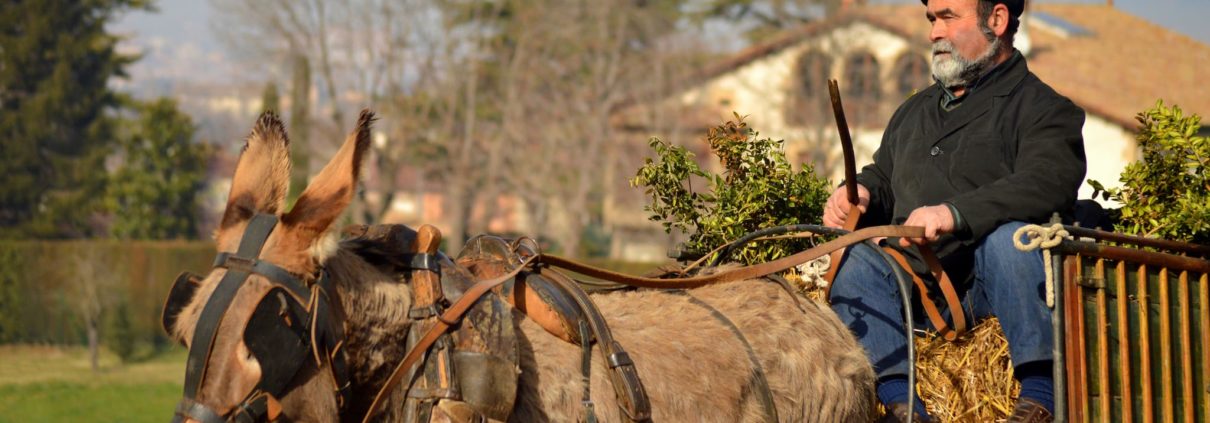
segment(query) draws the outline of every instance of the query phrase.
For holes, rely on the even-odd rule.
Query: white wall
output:
[[[1120,174],[1128,164],[1140,158],[1134,133],[1118,125],[1095,115],[1088,114],[1083,129],[1085,151],[1088,167],[1085,180],[1091,179],[1096,180],[1106,187],[1120,187]],[[1079,199],[1091,198],[1092,187],[1085,182],[1080,188]],[[1097,199],[1103,206],[1115,208],[1121,206],[1115,202],[1106,201]]]

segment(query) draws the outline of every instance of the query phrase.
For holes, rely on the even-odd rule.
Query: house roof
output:
[[[1039,4],[1032,6],[1026,16],[1032,48],[1027,60],[1031,70],[1041,79],[1091,113],[1127,128],[1136,127],[1135,115],[1154,105],[1157,99],[1180,106],[1186,111],[1210,117],[1210,46],[1169,30],[1107,5],[1069,4]],[[813,23],[788,31],[766,42],[750,47],[707,69],[689,84],[702,82],[734,70],[762,57],[775,53],[806,39],[857,22],[864,22],[908,40],[916,48],[927,48],[928,22],[920,5],[873,5],[854,8],[827,20]],[[1055,21],[1083,29],[1085,34],[1068,34],[1052,29]]]

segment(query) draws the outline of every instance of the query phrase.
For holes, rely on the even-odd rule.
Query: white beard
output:
[[[956,50],[951,42],[947,40],[939,40],[933,44],[932,71],[934,78],[946,88],[964,87],[975,81],[994,65],[995,57],[1001,46],[1001,39],[996,36],[986,49],[978,58],[972,60],[962,57]],[[945,56],[938,56],[938,52],[950,53]]]

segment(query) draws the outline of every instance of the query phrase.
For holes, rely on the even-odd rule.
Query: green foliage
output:
[[[168,239],[197,237],[197,222],[201,219],[197,196],[204,185],[209,146],[193,142],[195,128],[190,118],[178,110],[174,101],[164,98],[140,106],[140,117],[130,136],[121,141],[125,164],[113,174],[108,190],[108,205],[114,216],[111,231],[115,237],[127,239]]]
[[[1161,99],[1155,107],[1138,114],[1137,119],[1141,125],[1137,138],[1143,153],[1143,161],[1129,164],[1121,176],[1122,188],[1106,189],[1098,181],[1088,180],[1095,190],[1093,195],[1119,202],[1123,206],[1116,211],[1120,216],[1115,230],[1121,232],[1210,245],[1210,139],[1196,135],[1200,127],[1200,117],[1196,115],[1185,116],[1179,106],[1165,107]]]
[[[269,111],[280,112],[280,98],[276,83],[270,80],[266,85],[262,93],[262,111]]]
[[[0,9],[0,132],[0,173],[6,176],[0,187],[0,238],[67,238],[93,235],[99,230],[92,223],[100,208],[99,199],[104,188],[103,163],[111,148],[115,126],[112,114],[123,101],[108,85],[111,78],[124,76],[124,68],[135,59],[115,52],[118,38],[107,33],[105,27],[120,11],[147,6],[142,0],[39,0],[8,2]]]
[[[21,273],[18,269],[23,268],[23,257],[14,249],[6,245],[0,245],[0,344],[11,342],[22,338],[24,330],[21,324],[22,296],[22,285],[19,279]]]
[[[129,305],[125,302],[119,302],[107,315],[107,320],[104,333],[105,345],[118,356],[121,361],[128,362],[135,357],[137,337],[130,316],[131,311]]]
[[[136,358],[151,351],[159,351],[176,344],[167,339],[160,328],[160,311],[171,284],[182,269],[204,274],[210,267],[214,252],[213,244],[206,242],[100,240],[96,241],[18,241],[0,242],[0,302],[0,343],[74,344],[81,345],[86,341],[81,307],[82,293],[92,292],[103,301],[101,326],[103,346],[117,352],[119,348],[111,344],[124,325],[128,325]],[[81,257],[96,260],[93,275],[81,270]],[[114,313],[124,307],[126,316],[121,318]],[[9,295],[19,296],[12,303],[6,302]]]
[[[652,203],[646,209],[652,212],[651,220],[661,222],[670,234],[674,228],[690,236],[683,248],[692,253],[703,254],[753,231],[774,226],[821,222],[823,205],[831,191],[831,183],[817,176],[810,164],[803,164],[803,170],[794,171],[784,155],[783,141],[757,138],[758,133],[748,127],[738,114],[735,119],[708,131],[707,141],[724,168],[722,176],[701,169],[691,153],[682,147],[670,145],[654,137],[649,143],[656,153],[656,159],[648,158],[631,182],[632,186],[643,186]],[[749,264],[778,258],[808,248],[805,240],[779,240],[749,244],[733,258]],[[692,184],[695,179],[705,180],[706,191],[694,191]]]
[[[290,139],[290,155],[293,166],[291,172],[290,190],[288,194],[288,202],[292,205],[307,184],[310,174],[309,129],[310,125],[309,118],[311,111],[310,99],[308,94],[311,86],[311,68],[309,62],[305,56],[299,55],[292,58],[292,76],[290,94],[290,107],[288,125],[288,132]]]

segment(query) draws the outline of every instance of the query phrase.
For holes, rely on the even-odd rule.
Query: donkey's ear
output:
[[[376,116],[368,109],[361,112],[356,129],[348,135],[343,145],[332,159],[312,181],[297,200],[292,210],[283,217],[283,223],[301,231],[304,238],[311,242],[317,240],[340,215],[351,202],[357,185],[362,162],[370,143],[370,128]]]
[[[289,155],[289,141],[283,124],[273,112],[267,111],[261,115],[247,139],[240,156],[231,185],[228,201],[220,226],[220,230],[250,218],[257,213],[275,214],[284,207],[284,202],[288,189],[291,166]]]

